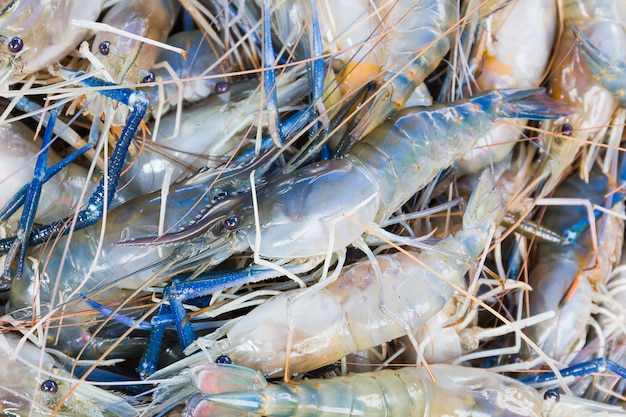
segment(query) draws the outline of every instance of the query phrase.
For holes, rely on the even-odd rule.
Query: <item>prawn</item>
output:
[[[0,334],[0,359],[3,365],[0,371],[0,410],[6,415],[50,416],[53,409],[57,408],[60,416],[124,417],[139,415],[138,411],[121,396],[73,378],[62,368],[51,354],[44,351],[28,341],[22,345],[21,339],[15,333],[4,332]],[[63,398],[67,398],[62,404],[58,403]],[[72,394],[68,395],[71,389]]]
[[[551,57],[550,53],[555,39],[557,23],[557,8],[555,0],[530,0],[509,2],[480,21],[481,30],[468,63],[469,68],[477,72],[474,81],[480,91],[508,88],[529,88],[538,87],[543,78]],[[501,121],[485,136],[478,140],[477,146],[456,162],[457,174],[461,176],[472,172],[476,172],[499,161],[509,154],[519,138],[527,121],[521,119]],[[465,6],[469,10],[475,8],[472,1]],[[468,58],[458,57],[459,65],[464,68],[462,61]],[[468,85],[459,90],[471,90],[472,86]],[[476,19],[484,17],[482,12]]]
[[[623,3],[600,0],[592,2],[588,2],[590,7],[595,6],[599,12],[598,21],[580,27],[572,26],[577,43],[590,72],[597,81],[618,100],[622,107],[626,106],[626,96],[624,80],[624,75],[626,71],[626,55],[623,50],[626,45],[626,7]]]
[[[227,199],[215,205],[194,225],[177,233],[128,241],[120,244],[133,245],[172,244],[200,238],[211,247],[201,254],[206,263],[216,256],[224,260],[224,255],[238,253],[250,248],[259,256],[282,259],[289,259],[326,256],[360,240],[366,226],[378,230],[375,225],[387,219],[407,200],[431,181],[441,169],[446,168],[475,145],[476,139],[486,132],[498,118],[511,117],[549,118],[570,112],[569,108],[546,97],[542,89],[493,91],[449,105],[430,108],[408,108],[401,111],[354,145],[350,153],[341,159],[329,160],[309,165],[277,178],[256,190],[258,205],[253,206],[252,192]],[[328,189],[335,190],[334,201],[328,202]],[[255,222],[253,214],[258,215],[259,223]],[[356,220],[347,220],[345,214]]]
[[[200,169],[215,168],[223,164],[234,151],[242,147],[250,148],[243,143],[240,133],[251,126],[259,116],[260,103],[264,98],[257,87],[258,83],[240,82],[229,86],[230,99],[226,103],[219,97],[212,97],[200,104],[186,110],[179,126],[177,114],[171,113],[160,118],[158,132],[154,129],[151,141],[145,144],[147,150],[138,155],[134,148],[129,151],[130,156],[135,157],[135,161],[126,174],[122,175],[122,181],[127,183],[127,189],[137,195],[141,195],[153,192],[164,186],[163,179],[168,170],[172,170],[170,183],[180,180],[184,176],[197,173]],[[278,110],[290,109],[298,104],[308,86],[307,79],[299,74],[291,72],[277,79],[278,99]]]
[[[320,1],[314,3],[318,14],[324,52],[330,54],[332,68],[336,68],[340,91],[345,95],[355,94],[370,81],[376,81],[381,87],[373,99],[366,116],[350,135],[357,140],[364,136],[390,116],[403,107],[415,90],[439,64],[447,53],[451,43],[448,33],[455,23],[456,13],[456,3],[451,0],[403,0],[390,2],[378,1],[374,2],[366,1],[352,2],[344,7],[332,2]],[[280,0],[272,4],[272,22],[274,31],[283,44],[292,49],[296,47],[303,27],[311,15],[311,7],[308,1],[289,2]]]
[[[240,366],[223,364],[205,364],[190,369],[192,385],[201,393],[188,400],[185,415],[194,416],[228,415],[235,416],[363,416],[444,416],[457,415],[480,416],[539,416],[626,416],[624,409],[560,394],[552,390],[546,392],[543,396],[534,389],[508,377],[482,369],[442,365],[433,365],[431,369],[438,381],[434,384],[425,369],[412,367],[350,375],[326,380],[313,379],[304,381],[296,385],[282,384],[269,384],[261,373]]]
[[[228,328],[227,340],[218,341],[215,346],[238,363],[261,371],[272,376],[288,362],[291,372],[300,373],[312,370],[338,360],[353,351],[367,349],[399,337],[419,327],[444,306],[455,290],[448,283],[464,287],[464,277],[470,265],[463,257],[474,260],[484,251],[495,228],[504,215],[504,203],[489,173],[485,173],[476,187],[463,218],[463,228],[454,236],[449,236],[437,244],[436,248],[458,254],[460,258],[435,252],[425,252],[417,256],[417,260],[406,254],[379,255],[376,259],[382,274],[379,279],[369,260],[347,267],[334,282],[323,288],[298,289],[284,292],[268,300]],[[286,342],[290,326],[294,328],[291,350],[287,349]],[[310,311],[324,311],[323,315],[310,316]],[[391,320],[389,316],[401,318],[401,323]]]
[[[19,0],[4,3],[0,9],[0,83],[1,89],[6,91],[9,84],[13,84],[28,75],[33,74],[59,61],[71,52],[86,35],[88,30],[72,25],[72,20],[79,19],[95,21],[103,8],[104,0],[96,0],[87,2],[72,0],[50,1],[39,1]]]
[[[553,133],[545,138],[543,144],[547,157],[540,175],[546,180],[542,187],[540,197],[548,195],[563,179],[580,151],[584,149],[589,155],[581,166],[581,175],[586,176],[595,158],[596,147],[585,150],[586,144],[604,137],[605,126],[609,125],[613,114],[618,107],[618,103],[612,95],[596,81],[595,77],[590,73],[581,48],[576,48],[576,41],[572,27],[576,27],[593,39],[600,39],[607,44],[619,45],[622,34],[615,30],[604,30],[613,26],[616,18],[613,8],[619,8],[618,3],[611,3],[601,0],[566,0],[564,4],[564,21],[569,23],[562,33],[553,58],[553,67],[548,82],[549,94],[556,99],[563,100],[576,109],[575,113],[544,124],[543,129]],[[616,125],[625,123],[618,118],[614,121]]]
[[[119,85],[147,83],[156,81],[154,73],[150,71],[160,53],[160,48],[120,34],[100,32],[95,36],[93,43],[93,53],[96,60],[106,71],[108,81]],[[173,0],[125,0],[114,5],[104,16],[102,23],[106,24],[126,32],[159,42],[165,42],[174,22],[177,12],[177,3]],[[99,115],[105,112],[106,106],[106,100],[101,100],[102,96],[95,96],[88,105],[88,111],[94,115]],[[127,114],[124,112],[116,111],[112,125],[124,125]],[[98,69],[92,64],[91,70]]]
[[[531,316],[551,310],[557,312],[557,319],[541,323],[531,328],[528,332],[529,337],[539,345],[546,354],[566,364],[572,361],[572,353],[583,345],[593,309],[593,293],[599,285],[603,285],[620,256],[624,237],[623,232],[624,225],[621,217],[624,213],[623,203],[619,201],[613,209],[617,215],[605,215],[598,221],[599,233],[598,237],[600,258],[595,268],[593,265],[595,260],[591,248],[593,238],[591,231],[586,231],[573,245],[561,246],[538,242],[531,255],[529,283],[534,290],[529,296],[529,307]],[[609,189],[609,179],[596,166],[590,173],[590,182],[586,183],[576,175],[571,175],[555,189],[554,198],[573,198],[583,196],[595,204],[602,204]],[[543,216],[542,224],[559,233],[564,233],[570,225],[585,217],[586,209],[569,206],[556,206],[550,205]],[[531,360],[533,356],[529,351],[522,351],[523,359]],[[570,294],[573,288],[577,288],[574,294]]]

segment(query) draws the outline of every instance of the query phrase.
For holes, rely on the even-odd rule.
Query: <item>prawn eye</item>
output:
[[[225,355],[220,355],[215,359],[215,363],[222,364],[231,364],[233,363],[230,357],[229,357]]]
[[[40,390],[43,392],[53,394],[57,393],[58,389],[58,385],[55,381],[51,380],[46,380],[41,383]]]
[[[548,400],[556,402],[559,402],[560,398],[560,394],[556,390],[552,389],[551,390],[547,390],[544,394],[544,400]]]
[[[239,219],[236,215],[232,215],[230,216],[224,220],[224,227],[229,230],[236,230],[239,225]]]
[[[228,192],[225,190],[221,189],[217,189],[214,193],[212,198],[213,202],[217,202],[222,200],[224,199],[228,196]]]
[[[108,41],[104,41],[100,43],[98,47],[100,53],[105,56],[109,55],[110,51],[110,42]]]
[[[16,53],[20,52],[23,48],[24,44],[22,39],[18,37],[14,37],[8,42],[7,46],[8,50],[12,53]]]
[[[150,83],[155,81],[155,76],[153,72],[147,72],[147,73],[142,80],[142,83]]]
[[[215,94],[219,95],[227,93],[230,91],[230,84],[226,82],[222,81],[221,81],[217,83],[216,84],[214,88],[215,92]]]
[[[567,124],[562,125],[561,130],[562,135],[563,135],[568,137],[572,135],[573,131],[573,127],[569,124],[565,123]]]

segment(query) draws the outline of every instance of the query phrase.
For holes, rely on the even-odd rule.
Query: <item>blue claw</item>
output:
[[[48,151],[52,138],[54,124],[58,115],[54,110],[50,115],[49,121],[44,134],[41,148],[41,152],[38,157],[35,167],[32,181],[25,195],[23,212],[20,220],[16,238],[13,241],[9,250],[5,267],[5,276],[10,276],[10,265],[18,250],[20,251],[18,263],[18,276],[22,277],[27,246],[27,237],[31,232],[43,185],[46,180],[46,170],[48,162]]]
[[[74,230],[78,230],[95,224],[102,218],[104,207],[110,205],[113,200],[129,146],[146,112],[149,102],[147,96],[144,92],[121,88],[100,90],[104,87],[117,87],[117,85],[93,77],[83,80],[77,81],[78,85],[99,89],[100,94],[123,103],[130,107],[132,111],[112,154],[109,161],[107,175],[101,179],[96,189],[89,199],[86,208],[79,212]],[[67,226],[72,223],[74,216],[69,216],[56,223],[34,229],[28,234],[24,235],[22,247],[23,252],[28,246],[40,244],[54,237],[67,234],[71,228]],[[19,236],[0,240],[0,253],[7,253],[15,248],[15,243]],[[84,72],[71,73],[68,78],[75,79],[82,77]],[[40,177],[42,182],[45,182],[46,173],[44,164],[44,170]]]
[[[565,239],[563,243],[564,246],[574,244],[590,227],[588,216],[585,216],[578,221],[564,230],[562,233]],[[626,154],[621,154],[618,166],[620,170],[619,175],[616,182],[621,185],[626,183]],[[626,193],[619,191],[613,195],[610,205],[612,207],[626,198]],[[595,221],[599,220],[603,213],[602,211],[595,209],[593,215]]]
[[[263,2],[263,52],[264,62],[263,83],[265,92],[267,99],[268,122],[269,126],[270,134],[275,145],[279,147],[284,144],[284,137],[281,136],[280,129],[280,122],[278,114],[276,84],[276,76],[274,68],[273,70],[275,57],[273,48],[271,27],[270,18],[270,7],[267,2]]]
[[[161,305],[157,314],[149,323],[139,322],[129,317],[114,313],[109,309],[81,294],[78,295],[89,305],[103,315],[123,325],[141,330],[150,330],[151,332],[148,344],[140,361],[137,370],[143,379],[156,371],[166,327],[175,326],[181,348],[185,349],[195,341],[196,335],[183,303],[192,300],[203,299],[205,306],[213,293],[244,284],[257,282],[277,277],[281,275],[278,271],[248,268],[243,270],[203,274],[189,281],[189,276],[182,275],[174,278],[171,284],[164,290],[163,299],[168,302]]]
[[[114,310],[103,305],[102,304],[90,299],[82,293],[77,293],[77,296],[82,299],[92,308],[100,312],[104,316],[111,318],[119,323],[128,327],[132,327],[138,330],[152,330],[152,324],[144,322],[139,322],[127,316],[118,313],[114,313]]]
[[[609,370],[622,378],[626,378],[626,368],[609,359],[597,358],[597,359],[584,362],[564,369],[560,371],[561,375],[565,377],[570,376],[577,377],[586,376],[595,373],[600,373]],[[519,381],[528,384],[539,384],[556,380],[556,377],[553,372],[545,374],[519,379]]]
[[[89,137],[89,142],[84,146],[49,168],[46,169],[43,181],[45,183],[62,170],[74,162],[80,157],[95,146],[97,139],[97,125],[93,124]],[[0,211],[0,221],[5,221],[24,205],[27,193],[33,186],[33,182],[24,185]],[[54,118],[50,117],[47,128],[54,129],[54,125],[56,124],[56,114]],[[41,149],[44,149],[43,144]]]
[[[196,339],[196,335],[187,316],[183,303],[189,300],[208,297],[215,292],[223,290],[248,283],[257,282],[282,275],[274,270],[263,270],[250,268],[233,272],[203,274],[192,281],[186,281],[187,276],[180,276],[174,279],[171,285],[164,290],[163,298],[170,303],[161,305],[158,313],[151,321],[151,333],[148,345],[141,359],[137,369],[141,376],[145,377],[156,371],[164,333],[166,326],[175,325],[181,346],[184,350]],[[100,312],[104,311],[98,308]]]
[[[325,78],[324,61],[321,57],[323,54],[323,46],[317,11],[315,7],[315,2],[311,1],[312,11],[312,22],[313,54],[314,58],[312,63],[309,63],[310,70],[312,81],[312,99],[313,105],[320,116],[320,121],[317,127],[313,127],[311,131],[311,136],[314,136],[321,123],[324,137],[328,136],[329,126],[329,122],[323,102],[324,82]],[[321,147],[320,156],[322,160],[327,160],[331,159],[332,153],[328,142]]]
[[[272,39],[270,17],[271,13],[269,2],[264,2],[263,11],[263,42],[264,70],[263,75],[265,92],[267,97],[268,124],[271,138],[278,147],[286,143],[286,139],[278,115],[276,84],[276,75],[273,66],[275,58]],[[310,137],[314,137],[321,126],[325,137],[328,132],[330,123],[324,109],[323,98],[325,77],[323,53],[323,46],[317,12],[315,6],[315,2],[311,1],[312,12],[311,16],[312,24],[312,60],[306,64],[311,81],[312,103],[309,112],[318,112],[321,122],[311,127]],[[331,159],[330,145],[324,144],[320,153],[321,159]]]

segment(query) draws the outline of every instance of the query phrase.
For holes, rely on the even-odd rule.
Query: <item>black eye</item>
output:
[[[155,81],[155,77],[154,73],[151,72],[147,72],[147,73],[142,80],[142,83],[150,83]]]
[[[562,135],[567,136],[571,136],[573,132],[573,128],[571,125],[566,123],[567,124],[562,125],[561,130]]]
[[[57,393],[58,389],[58,385],[55,381],[51,380],[46,380],[41,383],[40,390],[43,392],[53,394]]]
[[[104,41],[102,42],[101,42],[98,48],[100,53],[105,56],[109,55],[110,51],[110,42],[108,41]]]
[[[544,393],[544,400],[548,400],[556,402],[559,402],[560,398],[560,394],[555,390],[549,390]]]
[[[227,197],[228,196],[228,192],[224,190],[220,189],[216,189],[213,195],[213,201],[216,202],[220,201]]]
[[[231,215],[231,216],[225,219],[224,222],[224,227],[229,230],[236,230],[239,225],[239,220],[237,216],[235,215]]]
[[[22,39],[18,37],[14,37],[8,42],[7,46],[8,50],[13,53],[17,53],[21,51],[22,50],[24,45]]]
[[[230,357],[229,357],[225,355],[220,355],[215,359],[215,363],[222,364],[231,364],[233,363]]]
[[[215,94],[219,95],[222,94],[228,93],[230,90],[230,84],[226,82],[222,81],[219,81],[215,86]]]

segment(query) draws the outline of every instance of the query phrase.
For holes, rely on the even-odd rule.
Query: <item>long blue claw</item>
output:
[[[182,302],[189,300],[207,297],[216,292],[248,283],[257,282],[282,275],[274,270],[265,270],[249,268],[243,270],[228,272],[210,273],[201,275],[192,281],[185,281],[187,276],[179,276],[175,278],[170,286],[164,290],[163,298],[170,303],[161,305],[158,313],[151,321],[151,332],[149,344],[141,359],[137,369],[141,376],[145,377],[156,371],[164,333],[166,326],[175,325],[178,334],[180,346],[185,349],[195,340],[196,336],[190,321],[186,319],[187,313]]]
[[[114,89],[105,89],[98,92],[103,95],[123,103],[131,108],[131,114],[110,158],[108,166],[107,175],[102,178],[89,200],[85,209],[79,212],[74,230],[78,230],[95,224],[102,218],[104,207],[110,205],[113,200],[118,184],[121,171],[131,142],[148,108],[149,100],[144,92],[127,89],[118,88]],[[74,216],[69,216],[56,223],[34,229],[26,241],[27,247],[43,243],[53,237],[65,235],[71,230],[68,226],[73,220]],[[80,85],[99,89],[103,87],[117,87],[117,85],[93,77],[76,82]],[[6,253],[10,251],[16,238],[0,239],[0,253]],[[78,72],[69,77],[70,79],[82,77],[84,73]]]
[[[569,245],[573,244],[588,230],[590,226],[588,217],[583,217],[583,218],[564,230],[563,235],[565,238],[563,245]],[[626,184],[626,154],[621,154],[618,164],[619,170],[619,175],[617,179],[618,184]],[[618,202],[626,200],[626,194],[621,190],[612,195],[611,207],[615,206]],[[593,213],[593,217],[595,221],[599,220],[603,213],[602,211],[596,209]]]
[[[315,1],[311,0],[312,14],[311,18],[312,22],[313,54],[314,58],[311,64],[307,64],[312,68],[310,69],[312,80],[312,102],[320,117],[320,122],[317,127],[321,124],[325,138],[328,134],[330,123],[326,114],[326,110],[323,103],[323,97],[325,76],[323,54],[323,46],[317,11],[315,5]],[[321,160],[327,160],[331,158],[332,154],[329,143],[327,141],[322,147],[320,154]],[[315,135],[317,129],[312,129],[311,136]]]
[[[174,319],[171,313],[171,309],[169,305],[163,304],[159,309],[158,313],[151,321],[152,328],[148,345],[141,358],[136,370],[142,379],[154,373],[157,369],[157,365],[160,354],[165,328],[167,325],[174,324]]]
[[[75,162],[77,159],[95,146],[97,139],[97,126],[94,124],[90,133],[88,143],[52,166],[46,169],[43,183],[48,182],[51,178],[71,164]],[[0,221],[5,221],[24,205],[24,203],[28,191],[32,186],[33,182],[24,185],[0,211]],[[50,118],[48,123],[50,123],[54,126],[57,121],[55,116],[54,123],[52,117]]]
[[[100,303],[90,299],[86,296],[84,294],[78,293],[77,296],[85,301],[85,303],[102,314],[104,316],[109,317],[113,320],[125,326],[134,328],[138,330],[152,330],[152,325],[149,323],[138,321],[130,317],[118,313],[114,313],[113,309],[106,307]]]
[[[24,207],[17,232],[16,238],[11,245],[10,255],[15,255],[18,248],[20,249],[18,264],[18,277],[22,277],[27,246],[27,237],[30,233],[33,227],[36,212],[40,199],[42,187],[46,179],[46,170],[48,162],[48,152],[52,139],[53,128],[58,115],[56,111],[52,111],[44,134],[40,152],[35,167],[32,181],[24,197]],[[4,273],[6,277],[10,276],[10,267],[13,257],[8,255]]]
[[[273,48],[271,27],[270,18],[270,12],[269,2],[263,2],[263,44],[264,70],[263,74],[264,88],[266,94],[267,100],[268,123],[271,137],[278,147],[284,144],[284,139],[279,132],[280,121],[278,115],[276,83],[276,76],[274,68],[273,70],[275,57]]]
[[[626,378],[626,368],[609,359],[599,358],[571,366],[560,371],[561,375],[565,377],[569,376],[578,377],[590,375],[590,374],[604,372],[608,370],[614,373],[622,378]],[[555,380],[557,379],[553,372],[520,379],[519,381],[528,384],[539,384]]]

